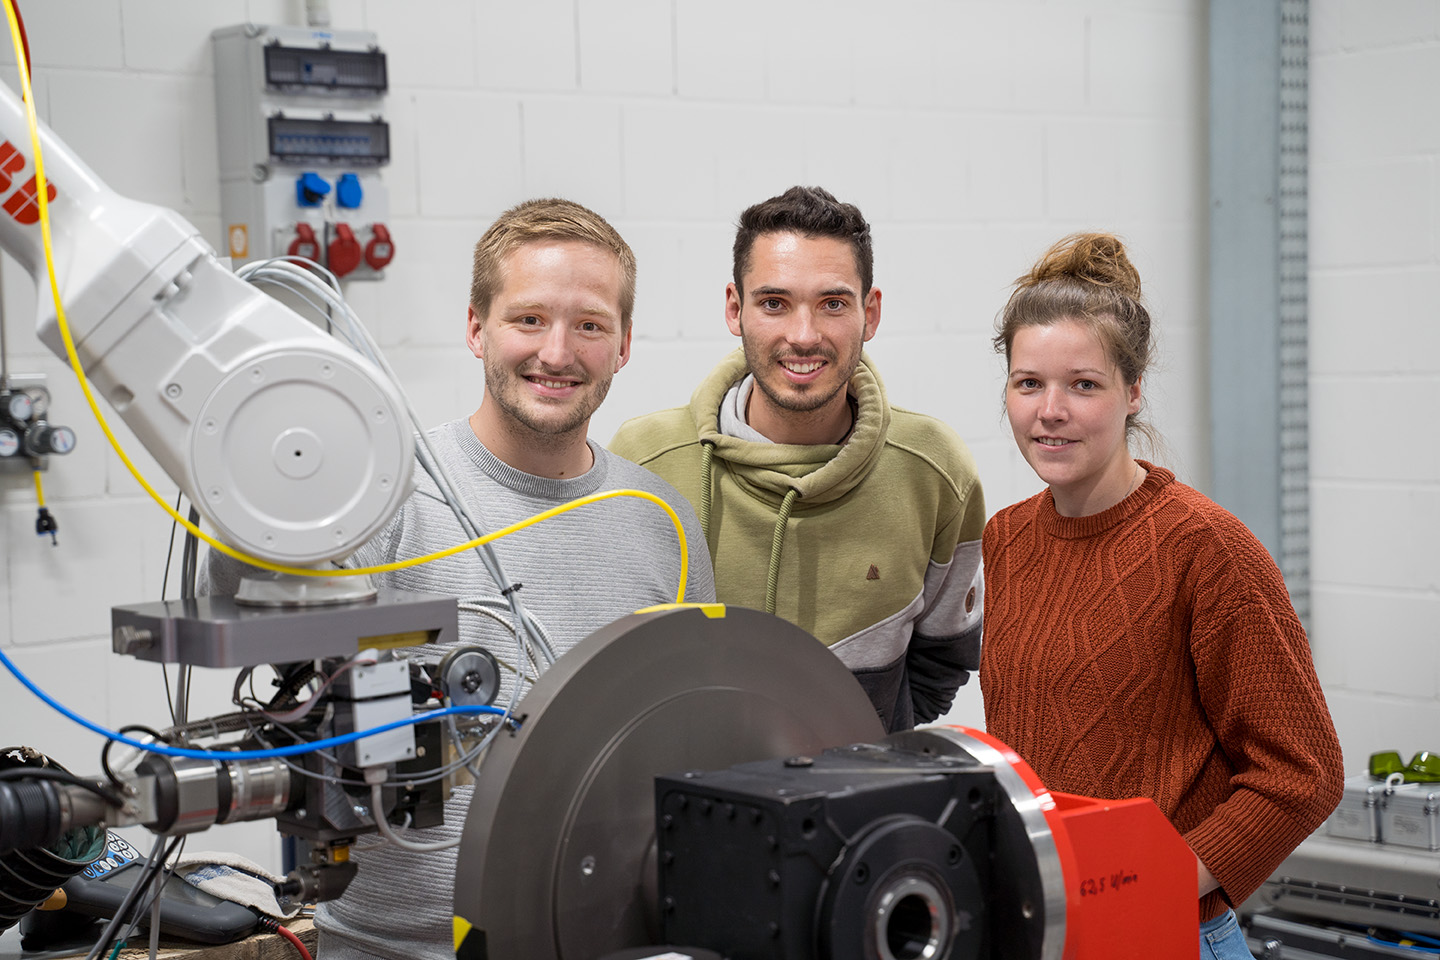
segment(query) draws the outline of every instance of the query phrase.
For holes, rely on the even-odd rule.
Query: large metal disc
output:
[[[520,703],[521,729],[497,739],[483,760],[459,850],[455,890],[457,931],[470,936],[462,955],[499,960],[591,960],[613,950],[656,942],[653,777],[696,769],[721,769],[740,762],[818,752],[824,747],[879,740],[885,733],[866,694],[839,660],[809,634],[778,618],[744,608],[728,608],[720,618],[693,608],[632,615],[601,629],[561,657]]]

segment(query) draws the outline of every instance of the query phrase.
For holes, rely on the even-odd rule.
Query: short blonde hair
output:
[[[505,258],[521,247],[533,242],[573,240],[592,244],[613,253],[621,266],[623,276],[620,301],[622,332],[629,331],[634,307],[637,265],[633,251],[613,227],[600,215],[579,204],[561,198],[543,198],[523,202],[503,213],[488,229],[476,245],[474,252],[470,304],[481,319],[487,316],[493,299],[503,284],[502,267]]]

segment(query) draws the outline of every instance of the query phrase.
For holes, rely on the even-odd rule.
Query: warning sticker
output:
[[[230,256],[236,258],[244,258],[249,256],[248,226],[244,224],[231,224],[228,229],[228,247]]]

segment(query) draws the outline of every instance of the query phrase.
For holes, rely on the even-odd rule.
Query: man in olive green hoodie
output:
[[[888,730],[900,730],[941,717],[979,660],[983,590],[979,548],[986,516],[975,464],[963,441],[940,420],[889,406],[879,375],[862,349],[880,322],[881,291],[874,286],[870,228],[858,209],[817,188],[796,187],[743,212],[734,247],[734,280],[726,286],[726,324],[743,343],[698,386],[688,407],[660,411],[623,423],[610,448],[662,476],[695,504],[710,547],[719,601],[775,612],[810,632],[836,652],[865,688]]]

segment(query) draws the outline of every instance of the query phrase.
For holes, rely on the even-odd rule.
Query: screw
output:
[[[112,646],[115,651],[124,655],[131,655],[154,645],[155,639],[153,634],[148,630],[130,625],[123,625],[115,629],[114,640]]]

